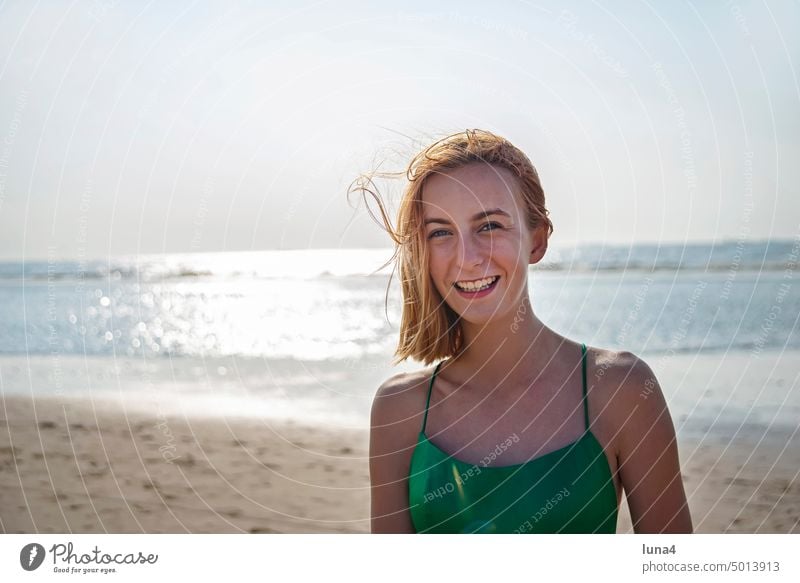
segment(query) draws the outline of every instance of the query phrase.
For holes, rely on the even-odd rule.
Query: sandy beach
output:
[[[165,533],[362,533],[369,531],[368,431],[338,430],[248,419],[190,418],[125,411],[117,402],[43,397],[5,396],[0,425],[0,529],[6,533],[58,532]],[[800,433],[792,435],[771,434],[724,443],[701,441],[679,443],[684,478],[696,533],[800,533]],[[622,505],[617,532],[632,533],[627,507]]]
[[[167,418],[115,410],[115,404],[62,399],[7,397],[3,402],[0,442],[0,513],[3,532],[218,533],[222,532],[271,533],[367,532],[369,527],[367,433],[330,432],[322,429],[284,424],[224,420]]]

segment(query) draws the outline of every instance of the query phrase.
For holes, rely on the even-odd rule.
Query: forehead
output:
[[[519,186],[516,176],[506,168],[482,163],[475,163],[432,175],[427,179],[422,191],[423,211],[424,217],[441,216],[443,211],[453,217],[472,216],[475,212],[489,208],[502,208],[513,216],[520,214],[517,193]]]

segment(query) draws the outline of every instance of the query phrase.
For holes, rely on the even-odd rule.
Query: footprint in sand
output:
[[[171,463],[179,466],[194,467],[197,463],[195,458],[190,452],[185,455],[181,455],[170,461]]]

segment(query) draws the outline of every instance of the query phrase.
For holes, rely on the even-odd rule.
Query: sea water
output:
[[[390,278],[390,249],[310,249],[304,250],[115,257],[90,261],[55,260],[0,263],[0,386],[5,394],[24,393],[76,396],[89,394],[148,395],[213,412],[329,419],[359,424],[367,413],[378,382],[396,372],[419,368],[419,362],[390,366],[399,328],[401,300],[397,274]],[[600,347],[629,350],[646,359],[658,376],[678,424],[689,419],[697,428],[717,424],[791,424],[800,412],[796,374],[799,338],[800,286],[795,274],[800,246],[796,240],[684,245],[582,246],[549,251],[546,262],[530,268],[531,305],[546,324],[574,340]]]

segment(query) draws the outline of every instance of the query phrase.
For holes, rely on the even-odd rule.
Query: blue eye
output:
[[[498,223],[494,222],[491,222],[486,224],[485,223],[484,227],[495,226],[493,227],[500,228],[504,228]],[[494,228],[490,230],[495,230]]]
[[[447,233],[447,231],[440,229],[432,232],[428,237],[428,240],[437,236],[436,234],[439,233]]]

